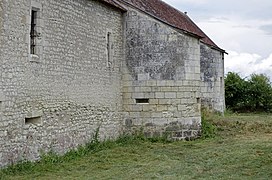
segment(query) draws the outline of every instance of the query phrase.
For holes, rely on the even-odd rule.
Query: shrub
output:
[[[216,134],[217,130],[217,129],[215,125],[213,124],[212,119],[213,114],[212,114],[207,110],[203,109],[202,112],[202,117],[201,115],[202,120],[201,131],[201,137],[202,139],[215,138],[217,133]]]

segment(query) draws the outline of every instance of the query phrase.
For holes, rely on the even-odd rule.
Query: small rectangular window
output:
[[[37,54],[36,50],[36,46],[37,30],[37,17],[38,11],[34,10],[32,10],[31,13],[31,23],[30,38],[30,54]]]
[[[32,118],[28,117],[30,118],[25,118],[25,122],[26,126],[28,124],[35,124],[36,125],[41,124],[41,117],[30,117]]]
[[[149,104],[149,99],[136,99],[136,103],[139,104]]]

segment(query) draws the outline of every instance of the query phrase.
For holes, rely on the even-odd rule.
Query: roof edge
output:
[[[112,6],[122,11],[122,12],[126,12],[128,10],[120,4],[121,3],[115,0],[98,0],[101,2]]]
[[[228,54],[225,50],[220,48],[217,46],[213,46],[202,41],[201,42],[201,43],[211,48],[212,49],[216,50],[228,55]]]

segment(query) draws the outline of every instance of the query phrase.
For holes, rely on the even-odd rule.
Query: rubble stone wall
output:
[[[120,69],[123,56],[123,23],[122,14],[119,10],[98,1],[80,0],[14,0],[10,1],[0,1],[0,29],[1,34],[0,81],[0,167],[23,159],[34,160],[38,159],[41,152],[55,151],[61,153],[90,141],[95,131],[99,128],[101,139],[118,137],[122,130],[122,113],[121,78]],[[37,11],[37,23],[35,32],[36,54],[30,54],[30,43],[31,13],[32,9]]]

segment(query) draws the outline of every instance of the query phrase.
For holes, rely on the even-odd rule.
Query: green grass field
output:
[[[72,152],[64,157],[49,156],[44,158],[41,162],[36,164],[26,163],[9,168],[0,172],[0,179],[86,179],[236,179],[272,179],[272,115],[258,115],[251,114],[247,115],[228,115],[223,117],[208,115],[207,120],[217,126],[216,137],[211,139],[203,139],[187,142],[168,142],[144,140],[139,138],[124,138],[114,142],[107,142],[93,147],[91,151],[87,151],[83,148],[80,152]]]

